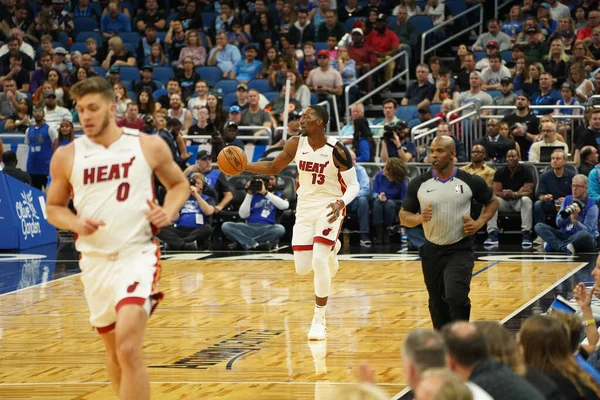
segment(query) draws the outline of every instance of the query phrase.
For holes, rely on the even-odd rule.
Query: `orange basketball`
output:
[[[245,168],[247,164],[247,158],[246,154],[243,150],[236,146],[227,146],[221,150],[218,156],[217,161],[219,168],[224,174],[232,176],[237,175],[242,172]]]

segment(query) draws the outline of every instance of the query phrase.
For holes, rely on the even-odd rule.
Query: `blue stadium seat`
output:
[[[117,35],[123,40],[124,43],[131,43],[136,49],[140,45],[141,39],[140,35],[136,32],[121,32]]]
[[[361,20],[365,21],[366,19],[366,17],[349,17],[345,22],[345,26],[346,32],[351,32],[353,26],[356,20]]]
[[[215,12],[206,12],[202,13],[203,26],[206,27],[213,27],[215,21],[219,13]]]
[[[105,77],[106,75],[106,70],[105,70],[100,66],[93,66],[92,69],[97,72],[99,76]]]
[[[152,76],[154,80],[156,80],[160,81],[164,83],[168,82],[168,80],[175,76],[174,72],[173,71],[170,67],[154,67]]]
[[[248,89],[254,89],[259,91],[259,92],[265,94],[263,93],[269,92],[274,90],[274,88],[270,86],[270,85],[267,79],[253,79],[255,80],[251,80],[248,84]]]
[[[69,42],[68,44],[69,39],[69,35],[65,32],[64,31],[60,31],[59,34],[59,41],[61,44],[61,46],[67,49],[69,48]]]
[[[196,73],[200,75],[201,79],[207,81],[210,86],[214,86],[218,81],[222,79],[223,73],[218,67],[210,66],[205,66],[196,68]]]
[[[484,51],[475,51],[474,54],[476,58],[476,61],[480,61],[482,59],[486,57],[486,52]]]
[[[89,5],[92,10],[92,14],[94,14],[99,18],[101,18],[102,14],[102,7],[98,2],[92,1],[93,2],[89,2]]]
[[[137,94],[132,90],[128,90],[128,95],[131,100],[135,100],[137,96]]]
[[[130,2],[126,1],[121,1],[121,6],[129,11],[129,15],[131,16],[132,23],[132,27],[134,26],[133,23],[134,17],[136,14],[133,6]],[[144,4],[145,6],[145,1]]]
[[[426,15],[412,15],[414,16],[410,17],[408,21],[415,25],[417,29],[417,33],[419,36],[426,31],[432,28],[433,27],[433,23],[432,22],[431,17],[430,17]]]
[[[328,49],[327,42],[315,42],[315,46],[316,52],[320,51],[321,50],[326,50]]]
[[[394,15],[390,16],[389,16],[387,20],[387,26],[390,27],[394,26],[397,22],[397,16],[392,16]]]
[[[500,53],[502,60],[506,62],[507,63],[512,61],[512,50],[505,50]]]
[[[225,95],[222,102],[223,106],[224,107],[227,112],[228,110],[228,109],[233,103],[237,102],[237,98],[235,93],[230,93],[226,95]]]
[[[137,54],[137,47],[133,45],[134,44],[128,42],[124,42],[124,46],[126,50],[132,53],[135,58]]]
[[[156,80],[154,80],[154,82],[157,86],[157,90],[158,88],[159,90],[164,88],[164,84],[160,81]]]
[[[162,96],[168,93],[169,92],[165,89],[158,89],[160,90],[156,90],[153,94],[153,99],[156,101]]]
[[[136,67],[129,67],[121,66],[120,69],[120,80],[138,81],[141,78],[139,69]]]
[[[132,91],[133,89],[133,82],[129,80],[121,80],[121,82],[125,87],[127,91]]]
[[[156,36],[159,40],[160,38],[161,43],[163,43],[163,48],[164,46],[164,42],[167,32],[165,31],[158,31],[156,34]],[[168,22],[167,25],[168,27]]]
[[[494,99],[501,94],[501,91],[499,90],[487,90],[486,92]]]
[[[280,93],[276,92],[266,92],[262,94],[267,98],[267,100],[270,102],[274,100],[275,99],[280,98]]]
[[[236,89],[237,89],[238,81],[236,80],[231,80],[227,79],[229,80],[221,80],[217,82],[214,86],[214,88],[217,92],[219,96],[224,96],[230,93],[235,93]]]
[[[79,32],[76,36],[75,41],[78,42],[85,42],[89,37],[93,38],[97,41],[98,47],[99,48],[101,47],[104,41],[102,36],[100,32],[96,31],[86,31],[82,32]]]
[[[177,19],[179,17],[179,13],[173,13],[169,15],[168,14],[168,18],[167,16],[165,27],[169,27],[170,26],[170,22]]]
[[[450,0],[445,2],[445,4],[448,8],[451,14],[451,15],[455,16],[465,11],[466,11],[466,2],[463,0]]]
[[[83,54],[88,53],[88,51],[85,43],[83,42],[74,42],[71,47],[70,50],[71,52],[78,51],[82,53]]]
[[[406,122],[416,117],[417,113],[417,109],[416,105],[407,105],[403,106],[399,106],[396,111],[396,116],[401,120]]]
[[[312,92],[311,93],[311,97],[310,101],[311,105],[317,104],[318,102],[318,98],[316,94]]]
[[[4,120],[0,121],[0,133],[3,133],[4,131],[5,126],[7,119],[2,119]]]
[[[76,36],[82,32],[93,31],[97,31],[99,28],[97,20],[93,17],[83,16],[79,16],[73,18],[74,24],[74,35]]]
[[[422,122],[417,118],[413,119],[412,119],[408,122],[408,126],[410,130],[411,129],[417,125],[418,125]]]
[[[433,103],[435,104],[430,104],[430,108],[432,116],[436,115],[437,113],[441,112],[441,103]]]

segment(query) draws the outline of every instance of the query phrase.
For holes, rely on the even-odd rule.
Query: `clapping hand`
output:
[[[574,297],[580,309],[589,308],[597,287],[596,285],[588,292],[584,284],[580,283],[574,287]]]

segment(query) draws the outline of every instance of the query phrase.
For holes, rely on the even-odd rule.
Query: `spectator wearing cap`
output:
[[[236,79],[238,82],[247,84],[251,80],[259,78],[260,73],[263,63],[257,60],[256,61],[257,52],[257,48],[253,45],[247,45],[245,53],[245,59],[239,61],[235,63],[232,70],[230,75],[230,79]]]
[[[387,28],[387,16],[383,14],[379,14],[376,21],[375,28],[372,32],[367,35],[365,45],[372,48],[375,53],[378,64],[381,64],[390,59],[399,51],[400,42],[399,42],[398,37],[394,32]],[[387,82],[392,80],[396,62],[389,62],[384,69],[384,80]]]
[[[511,74],[509,69],[505,66],[502,65],[502,60],[499,54],[495,54],[487,58],[489,61],[489,68],[486,69],[481,73],[483,82],[482,89],[485,90],[499,90],[501,87],[500,81],[504,78],[511,78]]]
[[[53,22],[58,28],[58,30],[63,31],[69,34],[73,33],[74,29],[74,23],[72,15],[67,11],[65,9],[65,0],[52,0],[52,7],[50,13],[50,17]]]
[[[483,83],[480,72],[474,71],[469,76],[470,90],[459,93],[455,93],[455,102],[459,108],[468,103],[474,103],[478,108],[484,105],[493,105],[493,99],[489,94],[482,90]],[[490,110],[485,110],[480,113],[486,115],[490,113]]]
[[[526,28],[525,33],[527,43],[523,46],[525,55],[530,64],[542,62],[544,57],[548,54],[549,50],[547,44],[540,40],[538,36],[538,29],[531,27]]]
[[[204,175],[206,184],[205,189],[205,194],[212,195],[220,202],[215,207],[215,212],[218,213],[228,205],[232,201],[233,197],[230,186],[226,177],[219,169],[212,169],[212,160],[210,152],[206,150],[200,150],[197,154],[195,164],[186,168],[183,174],[187,176],[195,172],[198,172]],[[210,192],[207,188],[211,188]]]
[[[8,118],[12,115],[16,114],[20,100],[27,99],[27,95],[18,91],[17,90],[17,86],[15,81],[12,77],[4,80],[3,85],[3,92],[0,92],[0,121]]]
[[[184,104],[190,99],[194,92],[194,88],[195,84],[201,77],[195,71],[193,62],[192,57],[189,56],[184,58],[182,70],[177,68],[176,77],[179,81],[181,92],[182,97]]]
[[[325,22],[321,24],[318,28],[317,33],[317,42],[324,42],[328,40],[329,36],[334,35],[339,42],[342,38],[346,32],[344,25],[338,20],[337,15],[334,9],[329,9],[325,14]]]
[[[556,31],[557,27],[557,21],[552,19],[550,15],[550,7],[548,3],[542,2],[538,8],[537,13],[537,19],[542,33],[544,37],[548,37],[552,35]]]
[[[139,116],[139,111],[138,104],[134,102],[128,102],[124,118],[117,121],[117,126],[122,127],[143,131],[144,125],[143,120]]]
[[[404,97],[401,102],[401,105],[415,105],[419,108],[428,106],[432,101],[436,91],[436,87],[428,80],[429,68],[426,64],[419,64],[416,69],[416,73],[417,81],[412,83],[408,88]]]
[[[539,133],[539,123],[538,119],[529,108],[530,104],[529,96],[525,93],[521,93],[517,95],[516,102],[516,109],[514,113],[504,116],[503,121],[507,123],[515,141],[519,146],[521,154],[521,160],[525,162],[528,158],[528,153],[532,143],[536,140],[536,138]]]
[[[488,22],[488,32],[480,35],[472,47],[473,51],[481,51],[487,48],[488,42],[495,42],[498,46],[500,51],[507,50],[511,47],[512,41],[510,36],[500,30],[500,23],[498,19],[490,19]]]
[[[314,43],[316,35],[314,27],[311,23],[308,13],[306,9],[301,8],[301,9],[297,11],[297,20],[290,28],[287,36],[292,44],[298,48],[302,46],[305,42],[312,42]]]
[[[364,31],[360,28],[352,28],[351,35],[352,41],[347,47],[350,58],[354,60],[357,69],[361,75],[365,75],[370,71],[377,66],[377,58],[375,53],[371,47],[366,46],[365,42]],[[364,87],[369,94],[372,91],[373,87],[372,75],[369,75],[366,80],[366,86]]]
[[[58,139],[58,132],[56,128],[48,123],[45,119],[44,109],[38,106],[33,112],[33,116],[35,123],[25,131],[25,143],[28,147],[27,171],[30,175],[32,180],[32,186],[40,190],[46,186],[48,179],[50,162],[53,152],[53,142]]]
[[[110,3],[107,7],[107,12],[102,17],[100,23],[100,31],[105,39],[109,39],[115,36],[120,32],[131,32],[131,21],[129,17],[119,10],[119,5],[116,3]]]
[[[145,9],[140,10],[136,19],[135,20],[135,25],[139,33],[143,33],[147,26],[152,25],[158,30],[164,30],[166,25],[166,13],[159,9],[158,0],[145,0]]]
[[[487,43],[486,48],[486,57],[485,57],[478,61],[476,65],[476,69],[480,71],[484,71],[485,69],[489,68],[489,57],[493,55],[500,55],[499,45],[496,41],[492,41]],[[500,61],[504,64],[503,60]]]
[[[206,106],[207,102],[207,96],[209,87],[207,82],[203,80],[198,80],[195,84],[194,89],[197,96],[192,97],[188,100],[186,108],[191,111],[194,119],[198,120],[197,112],[200,106]]]
[[[247,84],[243,83],[239,83],[237,86],[236,91],[236,100],[237,101],[231,104],[239,107],[241,111],[245,111],[249,106],[248,101],[248,89]]]
[[[1,86],[6,79],[11,79],[16,82],[18,91],[26,93],[30,91],[30,73],[22,67],[22,57],[20,52],[16,51],[12,51],[7,54],[9,54],[9,65],[10,71],[5,75],[0,77],[0,84]]]
[[[145,65],[141,70],[141,79],[135,83],[134,88],[135,93],[139,93],[145,90],[151,93],[155,92],[158,88],[156,84],[152,78],[153,71],[153,67],[150,65]]]
[[[231,121],[235,122],[238,126],[241,125],[242,112],[244,111],[237,105],[233,105],[229,107],[228,114],[228,118],[227,122]],[[245,105],[248,106],[248,104]]]
[[[557,101],[556,105],[561,106],[565,105],[570,106],[577,106],[581,103],[575,98],[576,92],[575,88],[571,83],[566,82],[561,85],[560,95],[561,93],[561,98]],[[580,115],[582,110],[575,108],[577,109],[560,109],[558,108],[554,110],[554,115]],[[570,124],[570,120],[560,120],[566,124]]]
[[[588,23],[587,27],[579,30],[577,36],[577,40],[584,40],[588,45],[591,41],[592,30],[600,25],[600,11],[594,10],[589,12],[588,17]]]
[[[44,101],[45,105],[44,109],[45,119],[46,123],[51,127],[57,131],[61,123],[64,119],[72,123],[72,115],[68,109],[57,105],[56,95],[54,91],[44,93]]]
[[[239,49],[235,46],[227,43],[227,34],[223,32],[216,35],[216,45],[210,52],[207,64],[210,66],[216,66],[223,72],[223,78],[227,79],[235,64],[241,59],[241,55]]]
[[[187,136],[220,136],[220,134],[214,125],[209,119],[209,112],[207,106],[199,106],[197,112],[197,123],[189,128],[187,132]],[[187,145],[191,145],[192,141],[188,141]],[[197,144],[197,141],[193,141],[193,142]]]
[[[109,73],[107,78],[109,82],[112,86],[120,82],[120,67],[116,66],[111,66],[108,71]]]
[[[67,76],[68,72],[66,63],[66,59],[68,54],[68,51],[62,47],[58,47],[54,49],[53,58],[53,68],[59,71],[63,76]]]
[[[330,60],[329,53],[325,50],[320,50],[317,56],[317,60],[319,67],[310,71],[308,78],[306,83],[312,91],[316,93],[319,101],[327,100],[332,95],[337,96],[341,96],[343,92],[343,81],[340,73],[335,69],[330,67]]]
[[[260,108],[259,103],[260,98],[258,90],[252,89],[248,92],[248,108],[242,112],[242,116],[240,126],[263,126],[269,130],[273,127],[273,122],[269,113]],[[253,132],[255,136],[270,134],[270,132],[264,129],[260,129]]]
[[[12,151],[7,151],[2,153],[2,157],[1,159],[4,166],[2,170],[3,173],[12,177],[28,185],[32,185],[32,180],[30,175],[26,172],[17,167],[18,162],[16,154]]]
[[[245,146],[242,140],[238,139],[237,136],[239,132],[239,126],[236,122],[232,121],[227,121],[223,129],[223,134],[215,137],[212,143],[212,154],[217,156],[223,148],[227,146],[236,146],[245,151]]]
[[[531,103],[534,105],[556,105],[556,104],[560,98],[559,92],[553,89],[553,77],[549,72],[545,72],[540,75],[539,85],[540,91],[534,94],[531,99]],[[553,109],[536,109],[533,111],[535,115],[545,115],[552,114]]]
[[[511,77],[503,77],[500,81],[500,94],[493,99],[493,104],[497,106],[514,106],[516,102],[517,95],[513,91],[513,86]],[[500,110],[495,110],[495,115],[501,116],[510,115],[513,111],[510,109],[502,109]]]

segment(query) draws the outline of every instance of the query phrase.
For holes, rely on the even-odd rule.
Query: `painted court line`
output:
[[[327,381],[303,382],[276,381],[272,382],[250,381],[233,381],[231,382],[225,381],[151,381],[150,385],[164,385],[168,384],[177,385],[208,385],[221,384],[244,385],[314,385],[318,384],[329,385],[336,385],[340,386],[347,385],[356,385],[356,382],[331,382]],[[38,386],[70,385],[85,386],[110,385],[110,382],[33,382],[31,383],[0,383],[0,387],[15,387]],[[377,383],[378,386],[405,386],[407,383]]]

